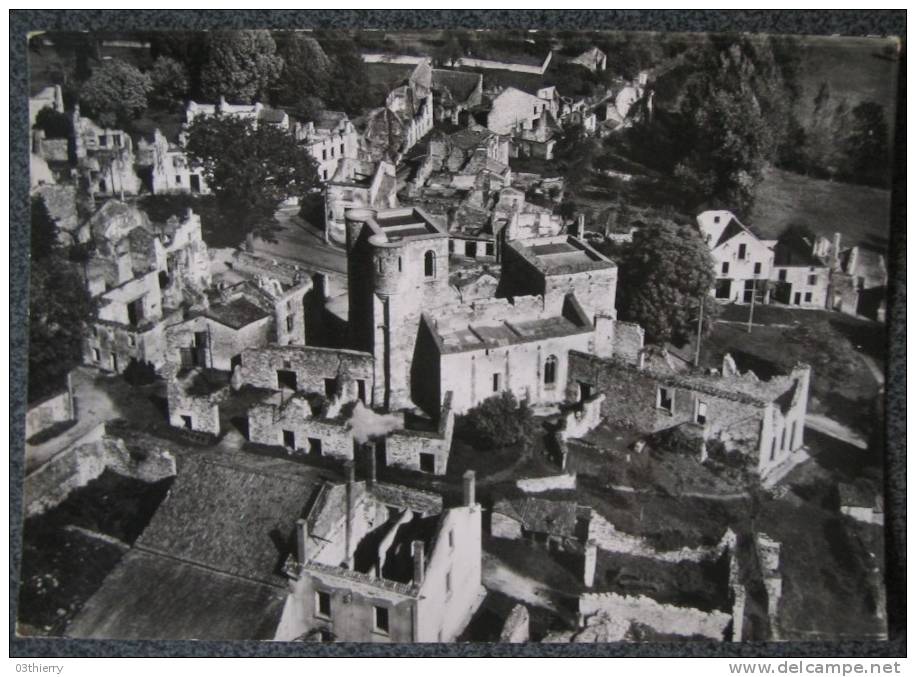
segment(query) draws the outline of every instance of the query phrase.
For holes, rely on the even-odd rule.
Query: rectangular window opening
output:
[[[384,634],[389,634],[389,610],[384,607],[375,606],[374,609],[374,631]]]
[[[670,413],[673,413],[673,391],[667,388],[659,387],[657,394],[657,407]]]
[[[331,598],[329,593],[321,591],[316,591],[315,596],[316,600],[315,604],[316,608],[316,616],[329,619],[331,615]]]

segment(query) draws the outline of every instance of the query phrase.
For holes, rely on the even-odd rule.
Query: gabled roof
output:
[[[67,636],[80,638],[156,640],[160,639],[231,640],[269,640],[274,638],[287,593],[283,588],[245,580],[135,548],[128,553],[84,607],[67,629]]]
[[[279,567],[290,552],[295,521],[302,517],[309,502],[322,481],[316,469],[288,461],[249,454],[235,454],[230,456],[186,458],[168,494],[137,543],[138,547],[178,560],[250,580],[276,585],[279,581]]]

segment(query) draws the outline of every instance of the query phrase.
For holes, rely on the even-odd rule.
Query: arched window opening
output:
[[[544,369],[544,381],[546,385],[553,385],[556,381],[557,357],[552,355],[546,359]]]
[[[425,277],[431,278],[436,276],[436,257],[434,251],[427,251],[424,256],[424,271]]]

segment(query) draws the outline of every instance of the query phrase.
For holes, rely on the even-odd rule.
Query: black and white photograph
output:
[[[888,640],[885,385],[892,303],[891,191],[901,52],[899,38],[541,29],[252,29],[240,30],[34,30],[27,35],[29,154],[28,384],[22,487],[22,537],[14,620],[17,637],[113,640],[257,640],[304,643],[546,644]]]

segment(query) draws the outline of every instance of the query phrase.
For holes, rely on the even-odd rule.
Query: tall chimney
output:
[[[355,471],[353,462],[349,460],[344,463],[346,480],[345,533],[345,568],[352,569],[352,557],[353,553],[352,532],[354,492]]]
[[[424,545],[423,541],[416,540],[412,542],[412,547],[414,566],[414,570],[413,583],[420,586],[424,580]]]
[[[581,240],[585,239],[584,238],[585,232],[585,213],[579,213],[576,218],[576,237]]]
[[[307,543],[309,535],[307,520],[303,518],[298,520],[296,524],[297,544],[297,558],[300,565],[304,564],[308,560]]]
[[[368,461],[368,469],[367,486],[371,486],[375,485],[377,478],[377,469],[375,448],[371,445],[367,445]]]
[[[475,505],[475,472],[472,470],[467,470],[463,476],[463,505],[469,507]]]

